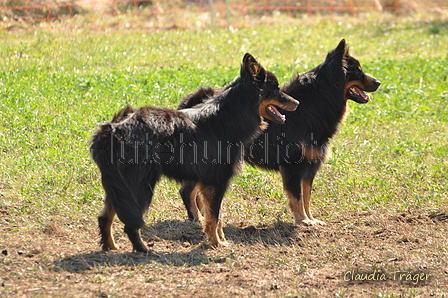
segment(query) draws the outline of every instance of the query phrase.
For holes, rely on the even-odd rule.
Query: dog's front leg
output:
[[[293,214],[296,225],[313,225],[320,224],[325,225],[324,221],[317,220],[311,215],[310,206],[311,188],[313,179],[309,178],[304,178],[303,171],[309,176],[317,171],[311,168],[309,169],[302,164],[296,165],[280,166],[280,170],[282,177],[285,192],[287,195],[288,205]]]
[[[222,229],[222,220],[220,217],[220,211],[222,199],[225,193],[226,187],[205,186],[201,183],[197,183],[197,189],[199,194],[200,204],[202,207],[201,211],[204,217],[203,223],[204,225],[204,232],[206,233],[209,244],[213,247],[227,246],[230,244],[226,241],[224,233]]]

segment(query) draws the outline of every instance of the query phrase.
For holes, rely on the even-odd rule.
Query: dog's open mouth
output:
[[[358,103],[366,103],[370,101],[371,99],[369,95],[365,93],[359,88],[355,86],[351,86],[348,91],[347,98],[353,100]]]
[[[280,124],[284,124],[286,120],[286,116],[279,112],[278,108],[287,111],[294,111],[299,106],[299,102],[290,96],[282,92],[280,94],[279,100],[275,99],[269,99],[263,100],[259,107],[260,115],[261,116],[274,122]]]
[[[285,123],[286,119],[286,117],[280,113],[274,105],[270,104],[269,104],[265,107],[265,111],[268,115],[267,118],[277,123],[281,124]]]

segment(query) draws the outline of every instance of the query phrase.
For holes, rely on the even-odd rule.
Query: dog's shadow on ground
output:
[[[204,243],[205,236],[199,223],[189,221],[169,220],[145,227],[142,231],[142,239],[150,247],[150,252],[146,253],[120,252],[103,253],[99,251],[70,256],[56,261],[49,265],[50,270],[58,271],[63,270],[71,272],[80,272],[102,267],[133,266],[155,262],[162,264],[167,264],[177,266],[196,266],[202,264],[217,263],[222,262],[222,259],[210,259],[205,253],[205,251],[212,248]],[[296,228],[294,225],[282,222],[277,222],[273,226],[259,227],[250,226],[244,227],[234,227],[229,225],[223,228],[226,238],[234,245],[238,244],[249,245],[260,243],[267,246],[272,245],[291,245],[300,241],[296,236]],[[158,247],[164,246],[162,252]]]
[[[251,245],[255,243],[261,243],[264,245],[291,245],[295,238],[297,229],[293,224],[282,222],[276,222],[274,225],[257,227],[252,226],[240,227],[236,227],[228,225],[223,228],[226,238],[235,244]],[[205,235],[202,230],[202,226],[198,222],[170,220],[146,227],[141,234],[144,241],[151,242],[160,239],[171,241],[177,241],[187,243],[194,245],[201,243],[205,239]]]

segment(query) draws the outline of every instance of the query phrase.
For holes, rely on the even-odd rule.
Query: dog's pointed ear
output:
[[[336,48],[328,53],[326,58],[326,62],[331,63],[335,65],[343,67],[342,66],[342,64],[344,56],[348,55],[348,47],[346,43],[345,39],[342,39]]]
[[[335,50],[339,53],[340,51],[343,55],[348,54],[348,49],[345,39],[342,39],[339,43]]]
[[[243,58],[243,64],[250,63],[258,63],[254,57],[249,53],[246,53]]]
[[[265,71],[264,69],[251,54],[247,53],[243,56],[243,60],[240,72],[240,77],[244,78],[248,76],[252,78],[256,81],[260,81],[263,82],[265,78]]]

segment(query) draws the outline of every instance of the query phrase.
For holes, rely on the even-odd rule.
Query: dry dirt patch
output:
[[[153,250],[149,254],[131,253],[129,243],[120,230],[115,233],[122,248],[118,252],[100,253],[97,244],[96,226],[92,223],[77,224],[69,228],[51,224],[45,229],[21,229],[20,224],[0,226],[1,248],[7,252],[0,256],[0,292],[2,297],[38,297],[59,296],[108,297],[166,296],[172,297],[287,296],[305,297],[319,295],[323,297],[370,297],[378,295],[428,296],[445,297],[448,293],[448,244],[446,239],[448,224],[445,214],[412,214],[407,212],[397,214],[353,213],[344,218],[337,218],[322,227],[295,227],[288,223],[280,222],[271,225],[240,227],[226,225],[225,232],[232,246],[214,250],[203,244],[201,227],[197,223],[173,220],[161,222],[145,229],[143,238]],[[413,277],[418,273],[429,280],[405,280],[408,275]],[[355,280],[357,275],[370,274],[370,280],[364,281]],[[0,213],[5,224],[5,213]],[[385,275],[385,280],[381,280],[381,274]]]

